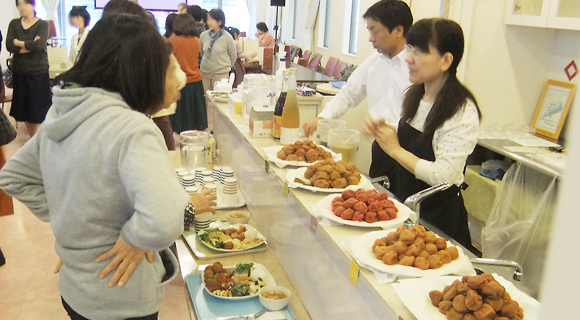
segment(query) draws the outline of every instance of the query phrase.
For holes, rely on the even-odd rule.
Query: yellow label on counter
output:
[[[284,184],[283,195],[286,196],[288,195],[289,191],[289,186],[287,180]]]
[[[358,264],[357,264],[355,260],[351,260],[349,276],[350,281],[355,285],[357,285],[358,281],[359,273],[360,269]]]

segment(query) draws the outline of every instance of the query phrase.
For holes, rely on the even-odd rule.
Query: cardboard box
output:
[[[272,137],[273,133],[273,122],[274,106],[254,106],[251,111],[249,120],[250,136],[253,137]]]

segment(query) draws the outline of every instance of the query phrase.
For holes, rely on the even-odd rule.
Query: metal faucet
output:
[[[514,272],[513,277],[514,280],[519,281],[523,278],[524,274],[523,268],[521,264],[515,261],[497,259],[483,258],[472,258],[471,261],[474,264],[492,265],[497,266],[510,267],[514,268]]]
[[[452,184],[445,182],[440,184],[439,184],[429,188],[421,191],[410,196],[405,200],[404,205],[405,205],[415,212],[416,216],[416,220],[414,223],[411,219],[407,219],[403,224],[408,228],[412,227],[419,223],[420,217],[420,205],[422,201],[438,192],[446,190],[452,186]]]
[[[374,178],[370,179],[370,182],[373,183],[377,183],[382,182],[382,186],[386,189],[390,189],[390,182],[388,176],[381,176]]]

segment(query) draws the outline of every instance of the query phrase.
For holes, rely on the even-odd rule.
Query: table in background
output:
[[[298,83],[322,83],[327,82],[335,80],[334,79],[323,74],[309,69],[298,64],[292,63],[290,68],[297,68],[297,73],[296,78]]]
[[[331,95],[333,96],[339,93],[340,89],[333,86],[332,84],[328,83],[321,83],[316,86],[316,90],[321,93],[327,95]]]

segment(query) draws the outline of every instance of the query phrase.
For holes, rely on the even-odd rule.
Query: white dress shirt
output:
[[[85,28],[85,29],[82,35],[80,35],[80,40],[79,37],[79,33],[76,34],[72,37],[71,41],[71,45],[69,55],[69,67],[72,67],[75,63],[86,38],[89,32],[89,28]]]
[[[458,186],[462,184],[464,180],[463,170],[466,164],[466,159],[473,151],[477,143],[479,134],[479,126],[480,122],[476,106],[470,99],[464,107],[450,119],[449,119],[439,128],[434,133],[432,144],[435,156],[435,161],[429,161],[422,159],[416,164],[415,173],[416,178],[423,181],[432,186],[445,182],[452,183]],[[414,118],[408,123],[415,129],[422,132],[427,117],[434,103],[421,102]]]
[[[392,59],[386,55],[376,52],[372,54],[352,73],[347,82],[333,99],[327,103],[324,109],[318,116],[325,119],[340,118],[349,108],[353,108],[360,104],[365,98],[368,98],[368,110],[371,117],[375,119],[383,118],[387,123],[397,125],[401,115],[402,96],[404,92],[411,84],[409,80],[409,72],[405,60],[406,54],[406,50],[404,50]]]

